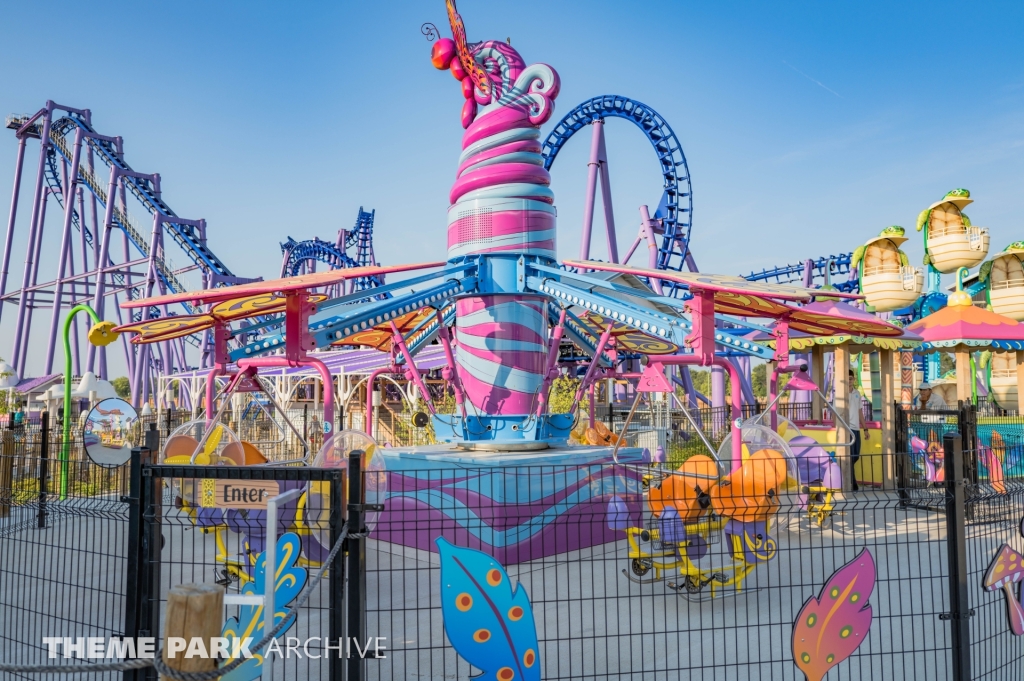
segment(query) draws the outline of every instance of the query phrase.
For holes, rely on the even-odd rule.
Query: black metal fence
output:
[[[42,637],[106,637],[122,635],[126,602],[128,508],[123,498],[128,490],[127,467],[102,468],[82,459],[80,441],[69,441],[67,462],[62,461],[64,446],[45,418],[40,428],[17,428],[0,431],[0,660],[12,663],[44,663],[48,652]],[[116,679],[120,674],[93,674],[93,678]],[[11,678],[50,678],[45,676],[11,674]]]
[[[687,475],[672,475],[674,467],[609,463],[425,468],[386,471],[386,509],[370,517],[371,535],[346,547],[348,568],[335,565],[285,636],[300,640],[359,636],[376,640],[382,656],[355,661],[347,679],[466,679],[486,671],[500,678],[582,679],[1024,679],[1024,642],[1020,584],[1024,575],[1024,481],[1009,473],[998,480],[977,472],[985,449],[965,450],[958,431],[970,418],[959,413],[940,438],[942,479],[905,489],[906,475],[895,489],[843,493],[818,480],[827,462],[756,460],[746,474],[715,484],[706,465],[690,460]],[[3,432],[0,455],[0,660],[45,663],[43,636],[159,636],[162,606],[170,585],[193,582],[221,583],[229,593],[246,592],[259,570],[254,560],[267,543],[265,511],[219,509],[200,502],[205,489],[228,483],[273,482],[277,491],[299,489],[302,496],[280,510],[280,527],[296,549],[285,562],[298,581],[317,569],[340,531],[343,470],[300,467],[174,467],[143,464],[140,454],[131,465],[106,471],[79,460],[69,467],[67,493],[59,493],[56,444],[34,442],[38,456],[25,458]],[[275,663],[276,679],[340,678],[341,661],[294,654]],[[262,625],[252,608],[233,606],[226,613],[258,640]],[[929,493],[928,504],[908,504],[908,491]],[[894,454],[905,472],[913,454]],[[342,585],[357,590],[343,601]],[[342,632],[341,620],[360,623]]]
[[[1012,482],[999,489],[976,484],[965,497],[962,474],[941,489],[944,514],[906,507],[896,490],[845,494],[806,484],[760,496],[760,510],[749,507],[752,495],[711,490],[700,479],[668,476],[657,468],[603,464],[578,467],[473,468],[388,473],[388,506],[372,534],[367,566],[369,630],[391,641],[387,660],[368,661],[368,679],[465,678],[497,668],[473,651],[472,633],[485,619],[464,625],[445,612],[445,600],[459,595],[454,564],[438,551],[439,541],[485,552],[528,594],[537,633],[537,650],[542,679],[799,679],[837,666],[836,678],[1018,679],[1024,677],[1024,639],[1012,633],[1004,591],[986,585],[986,576],[1003,543],[1022,551],[1021,521],[1024,517],[1024,484]],[[945,440],[949,473],[964,460],[959,440]],[[838,595],[853,594],[845,607],[828,610]],[[824,626],[825,645],[815,636],[812,615]],[[731,520],[711,510],[732,509]],[[669,518],[666,508],[674,505],[679,515]],[[971,674],[955,675],[959,665]]]
[[[228,594],[263,594],[263,556],[268,540],[267,510],[224,508],[216,503],[233,489],[256,489],[268,482],[275,496],[296,489],[302,494],[278,507],[277,596],[275,610],[282,613],[299,594],[314,570],[320,567],[342,532],[344,470],[303,467],[241,467],[148,465],[136,459],[132,468],[132,488],[139,490],[138,500],[130,499],[126,588],[132,604],[126,611],[124,630],[127,636],[162,636],[162,608],[171,585],[208,582],[223,585]],[[278,638],[302,641],[317,639],[300,653],[280,657],[273,655],[276,679],[318,678],[341,680],[343,657],[324,654],[328,643],[336,649],[342,636],[344,571],[340,552],[327,574],[295,620]],[[229,605],[223,635],[229,638],[251,637],[255,641],[263,637],[263,611],[261,606]],[[156,678],[140,672],[136,679]]]

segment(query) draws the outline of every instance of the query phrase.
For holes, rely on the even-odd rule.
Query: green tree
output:
[[[768,394],[767,365],[762,363],[753,367],[751,371],[751,386],[756,398],[761,399],[766,399]]]
[[[552,382],[548,398],[549,409],[552,414],[567,413],[573,408],[573,401],[582,379],[559,376]],[[585,411],[589,408],[589,397],[585,395],[582,399],[580,407]]]
[[[119,398],[126,400],[130,399],[130,382],[128,378],[123,376],[112,379],[110,382]]]
[[[0,391],[0,414],[6,414],[14,410],[14,408],[18,401],[19,392],[8,389]],[[15,374],[11,371],[0,371],[0,378],[8,378]],[[1,357],[0,362],[5,362]]]

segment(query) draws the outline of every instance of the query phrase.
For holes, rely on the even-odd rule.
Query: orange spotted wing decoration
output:
[[[436,540],[440,555],[440,589],[444,627],[449,641],[456,652],[470,664],[483,671],[483,678],[505,681],[541,681],[538,637],[529,596],[521,584],[512,584],[503,566],[490,555],[473,549],[454,546],[442,537]]]
[[[385,352],[390,352],[393,339],[393,333],[389,322],[385,322],[350,335],[331,344],[335,346],[350,346],[355,345],[369,347]],[[407,334],[418,326],[434,313],[432,309],[423,308],[423,309],[411,311],[392,320],[400,333]]]
[[[269,293],[250,296],[233,300],[224,301],[213,306],[210,313],[221,321],[231,321],[258,315],[279,313],[285,311],[286,303],[286,296],[279,293]],[[308,301],[312,303],[318,303],[328,299],[328,295],[320,294],[309,294]]]
[[[310,290],[339,283],[343,281],[365,277],[441,267],[445,262],[431,262],[426,263],[380,266],[369,266],[331,270],[267,281],[259,281],[227,287],[221,287],[199,291],[188,291],[140,299],[122,301],[120,307],[124,309],[191,302],[195,304],[213,304],[268,293],[306,290]]]
[[[286,296],[275,293],[250,296],[221,302],[213,306],[209,313],[196,315],[184,315],[167,317],[126,324],[115,328],[114,331],[121,333],[135,333],[132,344],[146,344],[164,341],[201,332],[212,327],[218,323],[225,323],[258,315],[283,313],[286,305]],[[310,294],[308,298],[311,303],[318,303],[329,297],[321,294]]]
[[[634,328],[600,315],[588,313],[581,320],[587,332],[596,343],[601,334],[607,329],[608,324],[612,324],[613,328],[611,336],[619,347],[631,352],[636,352],[648,355],[672,354],[678,351],[679,347],[670,341],[639,331]]]
[[[198,315],[186,315],[161,318],[126,324],[115,328],[114,331],[120,333],[133,333],[137,335],[131,341],[135,344],[144,344],[168,340],[200,332],[213,327],[216,322],[215,318],[207,313]]]
[[[455,0],[446,0],[446,7],[459,61],[463,69],[470,77],[480,92],[486,95],[490,93],[490,83],[483,69],[475,60],[470,52],[463,21],[456,7]]]

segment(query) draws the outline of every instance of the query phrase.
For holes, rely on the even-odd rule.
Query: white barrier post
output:
[[[298,497],[302,493],[302,489],[293,489],[267,500],[267,529],[265,554],[265,579],[263,603],[264,607],[264,622],[263,631],[265,636],[275,627],[275,600],[276,564],[277,514],[278,506]],[[262,677],[265,681],[273,681],[273,662],[266,653],[264,648],[264,659]]]

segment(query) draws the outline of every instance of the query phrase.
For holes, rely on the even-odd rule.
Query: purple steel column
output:
[[[649,269],[657,269],[657,264],[658,248],[656,238],[653,227],[653,221],[650,216],[648,207],[645,205],[640,206],[641,224],[641,232],[645,237],[648,243],[649,255],[648,263]],[[650,278],[651,288],[659,295],[662,295],[662,289],[660,279]]]
[[[97,207],[98,200],[95,194],[91,193],[91,207],[93,230],[93,254],[94,268],[99,270],[100,264],[99,256],[100,248],[100,241],[101,237],[100,232]],[[94,179],[98,183],[92,146],[90,143],[89,148],[89,156],[90,172]]]
[[[72,219],[75,212],[75,203],[74,199],[77,188],[81,156],[82,134],[82,128],[78,127],[76,131],[70,171],[66,180],[64,220],[56,281],[54,290],[50,328],[45,365],[45,374],[50,374],[53,367],[54,355],[61,310],[64,282],[69,254],[72,248]]]
[[[26,138],[19,137],[15,174],[10,213],[5,242],[2,264],[0,271],[0,297],[6,292],[6,288],[13,235],[16,219],[20,188],[26,144]],[[0,318],[4,307],[0,302]]]
[[[76,317],[71,323],[71,342],[73,350],[72,360],[73,364],[73,373],[80,376],[82,375],[81,368],[81,361],[79,341],[79,324]],[[69,249],[69,277],[73,278],[75,276],[74,249],[73,247]],[[75,306],[75,297],[74,293],[75,285],[76,284],[72,283],[71,300],[69,307]]]
[[[599,148],[599,153],[601,188],[606,227],[607,243],[610,262],[615,263],[619,262],[610,181],[609,170],[602,119],[594,123],[599,126],[600,133]]]
[[[127,372],[130,376],[134,368],[135,356],[132,350],[132,346],[126,338],[127,334],[120,334],[120,337],[126,361]],[[116,313],[118,326],[124,324],[124,320],[122,315],[122,311],[118,303],[117,295],[115,293],[114,300],[114,306]]]
[[[596,196],[598,176],[600,169],[600,153],[603,125],[602,118],[592,122],[593,127],[590,158],[588,164],[588,181],[585,199],[583,225],[580,256],[580,260],[589,260],[593,218]]]
[[[148,344],[140,347],[132,380],[132,395],[140,397],[135,406],[141,406],[147,395],[146,391],[147,379],[149,372],[149,358],[153,352]],[[156,255],[159,243],[159,235],[162,224],[162,217],[159,212],[154,212],[146,279],[144,298],[148,298],[152,296],[156,280]],[[145,305],[142,309],[142,316],[141,321],[149,321],[151,307]]]
[[[36,245],[34,251],[34,261],[30,283],[30,287],[35,287],[38,281],[38,273],[43,237],[48,200],[51,190],[46,189],[41,207],[38,227],[36,231]],[[27,364],[27,356],[34,313],[37,291],[31,289],[28,293],[28,300],[26,309],[24,329],[20,354],[23,364]]]
[[[85,214],[84,191],[82,187],[78,187],[78,211],[80,222],[80,247],[82,259],[82,270],[83,274],[89,270],[89,255],[86,234],[88,225]],[[93,233],[95,230],[95,221],[93,224]],[[97,237],[94,232],[94,240]]]
[[[14,335],[14,346],[12,354],[12,365],[17,373],[21,376],[21,340],[25,315],[27,291],[31,274],[31,263],[36,230],[41,204],[43,200],[43,188],[52,112],[53,102],[47,100],[40,140],[41,144],[40,156],[33,201],[33,208],[30,222],[29,237],[22,287],[18,305],[18,318]]]
[[[725,371],[722,367],[711,366],[711,388],[712,408],[726,407],[725,375]]]
[[[96,268],[96,281],[92,308],[102,320],[104,314],[104,299],[105,277],[104,271],[106,267],[108,257],[110,236],[112,225],[115,192],[119,177],[119,170],[117,166],[112,166],[108,188],[106,205],[102,228],[103,232],[99,258],[100,265]],[[94,371],[96,356],[96,346],[90,344],[88,351],[87,364],[87,371]],[[105,362],[100,364],[105,368]],[[97,224],[97,230],[101,229]]]

